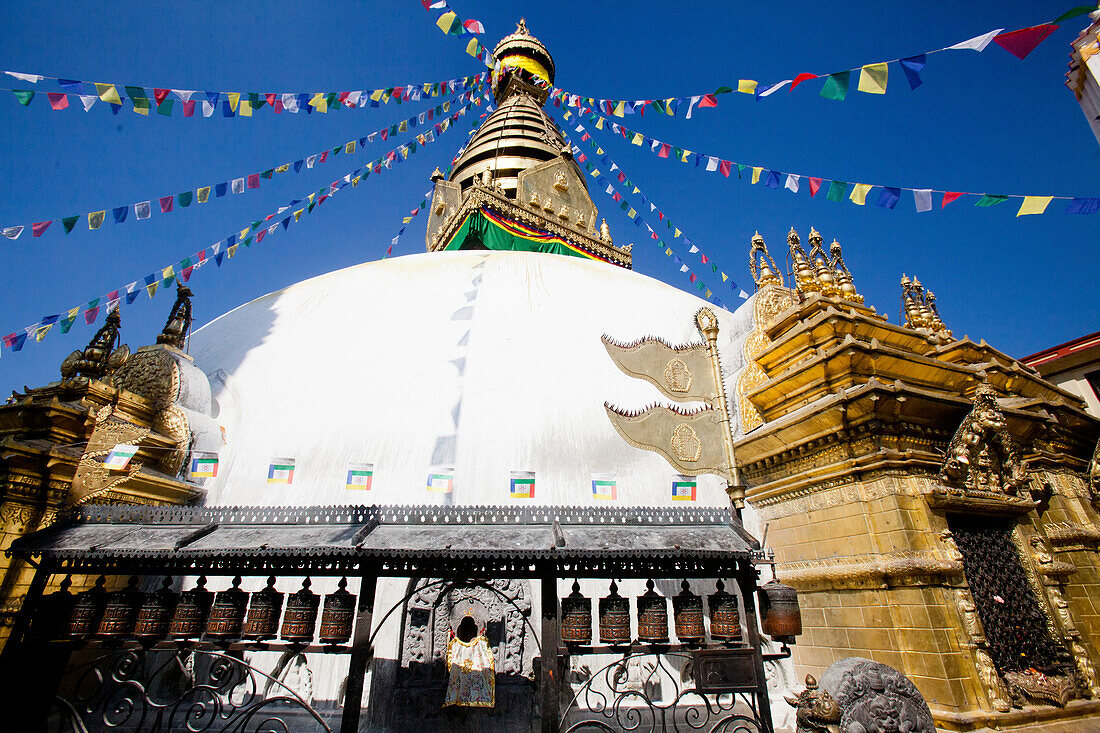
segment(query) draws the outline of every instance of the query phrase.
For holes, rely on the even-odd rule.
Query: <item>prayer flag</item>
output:
[[[975,204],[976,207],[988,207],[996,205],[1008,199],[1007,196],[983,194],[979,200]]]
[[[754,185],[759,182],[760,177],[763,170],[763,167],[753,167],[752,171],[752,175],[751,182]]]
[[[719,170],[722,174],[724,176],[728,178],[730,174],[732,162],[730,161],[723,160],[719,162]]]
[[[755,94],[758,82],[751,80],[739,80],[737,90],[738,92],[750,94]]]
[[[370,490],[372,487],[373,475],[373,463],[353,463],[348,466],[345,484],[345,489],[356,490]]]
[[[798,193],[799,189],[799,183],[800,175],[788,174],[784,187],[794,193]]]
[[[822,179],[813,177],[809,177],[809,182],[811,197],[815,196],[821,185]]]
[[[192,202],[193,198],[193,191],[187,191],[186,192],[182,192],[177,195],[177,199],[180,206],[184,208],[189,207]]]
[[[1053,200],[1053,196],[1025,196],[1017,213],[1017,217],[1024,215],[1040,214],[1044,213],[1049,203]]]
[[[88,223],[89,229],[94,230],[100,228],[105,218],[106,210],[95,212],[90,212],[88,215]]]
[[[865,205],[867,193],[872,189],[872,184],[867,184],[855,183],[850,196],[851,201],[858,205]]]
[[[153,274],[145,276],[144,282],[146,283],[145,288],[150,298],[154,297],[160,280]]]
[[[293,483],[295,467],[295,458],[274,458],[270,461],[267,482],[269,484],[284,484],[289,485]]]
[[[130,444],[116,444],[104,460],[103,465],[109,469],[118,470],[125,469],[138,450],[138,446]]]
[[[842,201],[846,193],[848,184],[845,182],[834,180],[830,182],[830,186],[827,195],[827,199],[831,201],[838,202]]]
[[[244,192],[244,178],[236,178],[231,183],[231,189],[233,194],[240,194]]]
[[[791,87],[789,91],[793,91],[798,85],[807,80],[818,78],[818,75],[810,73],[805,72],[797,75],[791,83]]]
[[[922,80],[919,73],[926,65],[926,54],[919,54],[919,55],[899,60],[899,62],[912,91],[922,84]]]
[[[70,233],[81,216],[78,215],[77,216],[63,217],[61,220],[66,234]]]
[[[887,86],[888,68],[888,63],[879,63],[862,67],[857,89],[861,92],[879,94],[885,94]]]
[[[98,94],[99,98],[105,102],[116,104],[121,104],[121,99],[116,88],[113,84],[108,84],[94,83]]]
[[[877,206],[890,209],[894,209],[900,199],[900,188],[894,187],[883,187],[876,202]]]
[[[112,212],[115,223],[124,223],[130,208],[129,206],[123,206],[112,209]]]
[[[452,11],[448,11],[439,17],[436,22],[437,26],[445,33],[450,33],[452,24],[456,21],[457,15]]]
[[[1001,28],[959,43],[949,47],[943,50],[974,50],[978,52],[983,51],[992,39],[1005,29]]]
[[[533,499],[535,496],[535,473],[530,471],[512,471],[510,474],[510,480],[509,484],[510,492],[510,497],[514,499],[521,498]]]
[[[432,470],[427,477],[426,489],[431,492],[448,493],[452,493],[454,485],[454,468],[438,468]]]
[[[947,205],[955,200],[960,197],[964,193],[956,192],[945,192],[941,204],[941,211]]]
[[[1073,198],[1065,209],[1065,213],[1074,214],[1092,214],[1100,210],[1100,198]]]
[[[844,101],[848,92],[850,76],[850,71],[844,71],[828,75],[826,80],[819,94],[823,97],[838,101]]]
[[[202,204],[208,201],[210,190],[210,186],[200,187],[202,188],[197,189],[197,194],[196,199],[198,203]]]
[[[679,476],[672,482],[672,500],[677,501],[696,501],[697,481],[696,477],[683,476]]]
[[[780,185],[780,179],[781,173],[773,170],[770,170],[765,180],[764,186],[773,189],[778,189]]]
[[[159,200],[160,208],[162,213],[168,213],[173,210],[173,206],[174,196],[166,196],[164,197],[160,197]]]
[[[161,270],[162,280],[163,287],[168,287],[170,286],[175,275],[175,271],[173,266],[169,266]]]
[[[192,458],[190,470],[190,478],[210,478],[217,477],[218,471],[218,456],[214,453],[195,453]]]
[[[247,180],[247,188],[252,189],[259,188],[259,173],[253,173],[248,175]]]
[[[149,201],[145,201],[134,204],[135,214],[136,218],[140,220],[149,218],[151,214],[151,207]]]
[[[914,189],[913,192],[915,208],[917,212],[926,212],[931,210],[931,189]]]
[[[32,223],[32,231],[33,237],[38,237],[42,235],[53,221],[49,221]]]
[[[1052,24],[1043,24],[1006,33],[995,36],[992,40],[1010,53],[1022,60],[1040,43],[1059,27]]]
[[[20,225],[0,229],[0,234],[12,240],[18,239],[24,229],[24,226]]]
[[[47,94],[52,110],[61,110],[67,108],[69,105],[68,95],[64,93],[54,93],[52,92]]]
[[[591,474],[591,481],[593,498],[603,500],[617,500],[617,478],[615,474],[604,474]]]
[[[757,99],[769,96],[780,90],[784,86],[790,83],[792,80],[783,80],[783,81],[763,87],[764,88],[757,87],[756,94]]]
[[[1054,23],[1058,23],[1064,20],[1068,19],[1089,13],[1097,9],[1095,5],[1086,5],[1084,6],[1077,6],[1067,11],[1052,21]]]

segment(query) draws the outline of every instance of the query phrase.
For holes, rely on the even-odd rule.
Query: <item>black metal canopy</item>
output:
[[[481,568],[524,574],[544,573],[549,564],[571,575],[605,575],[612,567],[614,577],[647,576],[659,569],[675,569],[675,575],[709,575],[757,559],[759,546],[727,508],[655,508],[448,506],[249,507],[152,507],[90,506],[52,527],[15,540],[8,552],[23,558],[37,557],[56,567],[124,572],[183,570],[254,572],[295,569],[336,574],[372,564],[383,574],[395,575],[410,571],[467,572]]]

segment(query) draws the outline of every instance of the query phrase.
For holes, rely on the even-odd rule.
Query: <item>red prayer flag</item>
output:
[[[790,86],[789,91],[793,91],[798,85],[805,81],[812,79],[817,78],[818,75],[813,74],[806,72],[801,73],[795,77]]]
[[[154,88],[154,97],[158,105],[163,102],[168,95],[170,91],[169,89],[164,89]]]
[[[992,40],[1017,58],[1023,59],[1040,43],[1059,27],[1052,24],[1044,24],[997,35]]]
[[[247,180],[247,188],[252,189],[259,188],[259,173],[253,173],[248,175]]]
[[[719,170],[724,176],[728,178],[731,172],[731,168],[732,164],[731,161],[722,160],[719,164]]]
[[[318,162],[325,162],[328,156],[329,150],[324,150],[326,151],[323,151],[319,158]]]
[[[69,105],[68,95],[64,93],[59,93],[49,92],[47,94],[52,110],[61,110],[67,108]]]
[[[705,254],[701,253],[701,261],[703,264],[707,264],[710,262]]]
[[[697,279],[696,275],[693,273],[689,273],[689,278],[690,282],[695,283]]]
[[[955,200],[964,194],[960,192],[945,192],[943,198],[941,205],[941,211],[947,205]]]
[[[662,143],[658,152],[658,156],[662,158],[668,158],[671,149],[670,145],[666,143]]]
[[[702,97],[698,105],[699,108],[713,107],[717,107],[717,100],[715,94],[707,94]]]
[[[32,231],[34,237],[38,237],[42,235],[53,221],[46,221],[40,222],[32,223]]]
[[[183,103],[183,111],[184,117],[189,117],[193,116],[195,108],[196,102],[192,100]]]
[[[275,106],[276,101],[280,99],[278,95],[274,93],[266,93],[265,96],[267,101],[270,106]]]
[[[263,229],[256,233],[256,242],[261,243],[266,235],[268,230]]]
[[[811,197],[815,195],[819,189],[821,185],[822,179],[818,178],[810,177],[809,182]]]
[[[282,113],[284,106],[281,98],[275,100],[275,101],[272,105],[273,109],[276,114]]]
[[[86,324],[90,325],[95,322],[99,311],[99,306],[96,306],[85,311],[84,314]]]
[[[174,196],[169,195],[171,196],[159,197],[160,208],[162,213],[170,213],[173,209],[173,204]]]

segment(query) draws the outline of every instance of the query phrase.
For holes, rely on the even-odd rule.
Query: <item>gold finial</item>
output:
[[[610,243],[612,241],[609,229],[607,224],[606,219],[601,219],[600,230],[600,238],[602,241]]]
[[[837,294],[836,280],[830,265],[830,261],[823,248],[823,237],[812,227],[808,239],[811,246],[809,257],[813,267],[815,277],[823,294],[831,297]]]
[[[749,257],[750,261],[750,269],[755,283],[758,289],[770,284],[784,285],[782,277],[774,261],[767,249],[766,242],[757,230],[751,240]]]
[[[840,244],[835,238],[830,245],[831,267],[834,274],[838,296],[846,300],[857,303],[863,303],[864,299],[856,290],[851,274],[844,261]]]
[[[799,293],[806,294],[817,292],[821,289],[805,252],[801,245],[798,235],[793,226],[787,236],[789,254],[792,264],[794,284]]]
[[[525,18],[521,17],[521,18],[517,24],[516,34],[530,35],[525,23]]]
[[[437,165],[431,174],[430,179],[433,183],[444,179],[444,175],[441,171]]]
[[[931,342],[938,345],[950,342],[954,335],[947,328],[939,314],[934,293],[927,291],[916,277],[910,279],[904,274],[901,281],[902,293],[901,298],[901,310],[905,317],[904,326],[916,330],[924,335]]]
[[[78,374],[93,379],[102,379],[119,366],[129,355],[129,347],[124,345],[115,349],[120,339],[120,312],[117,305],[108,314],[103,325],[96,333],[82,351],[74,351],[62,361],[60,368],[63,378],[70,379]]]
[[[177,297],[170,312],[169,317],[161,333],[157,338],[157,343],[174,347],[183,350],[192,322],[192,311],[191,298],[193,294],[191,290],[177,279]]]

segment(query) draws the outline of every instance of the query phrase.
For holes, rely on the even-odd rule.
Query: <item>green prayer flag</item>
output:
[[[827,79],[820,92],[820,96],[837,101],[844,101],[848,92],[850,76],[850,71],[844,71],[828,75]]]
[[[624,199],[620,204],[620,208],[624,211],[626,211],[629,207],[629,206],[628,202]]]
[[[193,191],[187,191],[185,192],[179,193],[177,197],[179,206],[182,207],[188,207],[191,205],[193,198]]]
[[[316,201],[309,203],[307,213],[311,213],[314,208],[316,204]]]
[[[171,116],[173,111],[174,104],[174,100],[167,98],[158,104],[157,109],[158,114],[165,116]]]
[[[59,321],[59,325],[61,329],[61,333],[64,334],[68,333],[72,326],[75,321],[75,316],[71,317],[67,317]]]
[[[274,169],[269,169],[264,171],[260,174],[262,178],[269,179],[273,178]]]
[[[134,86],[125,86],[124,88],[127,94],[133,102],[135,109],[147,110],[151,108],[151,104],[145,91],[142,87]]]
[[[1067,11],[1051,22],[1055,24],[1067,19],[1087,14],[1097,9],[1096,6],[1077,6]]]
[[[61,220],[66,234],[71,232],[77,222],[81,218],[78,214],[77,216],[63,217]]]
[[[13,93],[16,97],[19,103],[24,106],[28,106],[35,95],[35,91],[25,90],[13,90]]]
[[[843,201],[845,197],[848,185],[849,183],[835,180],[830,182],[830,186],[827,195],[828,200],[838,202]]]
[[[250,236],[243,241],[244,246],[248,247],[251,245],[252,241],[252,237]]]
[[[975,206],[980,207],[988,207],[996,205],[1005,201],[1008,197],[1006,196],[983,194],[981,198],[975,203]]]
[[[737,171],[739,179],[742,178],[742,174],[748,167],[747,165],[737,164]]]
[[[255,110],[261,108],[266,103],[266,99],[261,97],[258,93],[248,93],[248,100],[251,106]]]
[[[734,91],[731,87],[726,86],[722,86],[717,89],[713,94],[719,94],[730,93]]]
[[[336,92],[330,92],[325,96],[328,109],[332,110],[338,107],[337,103],[338,95]]]

